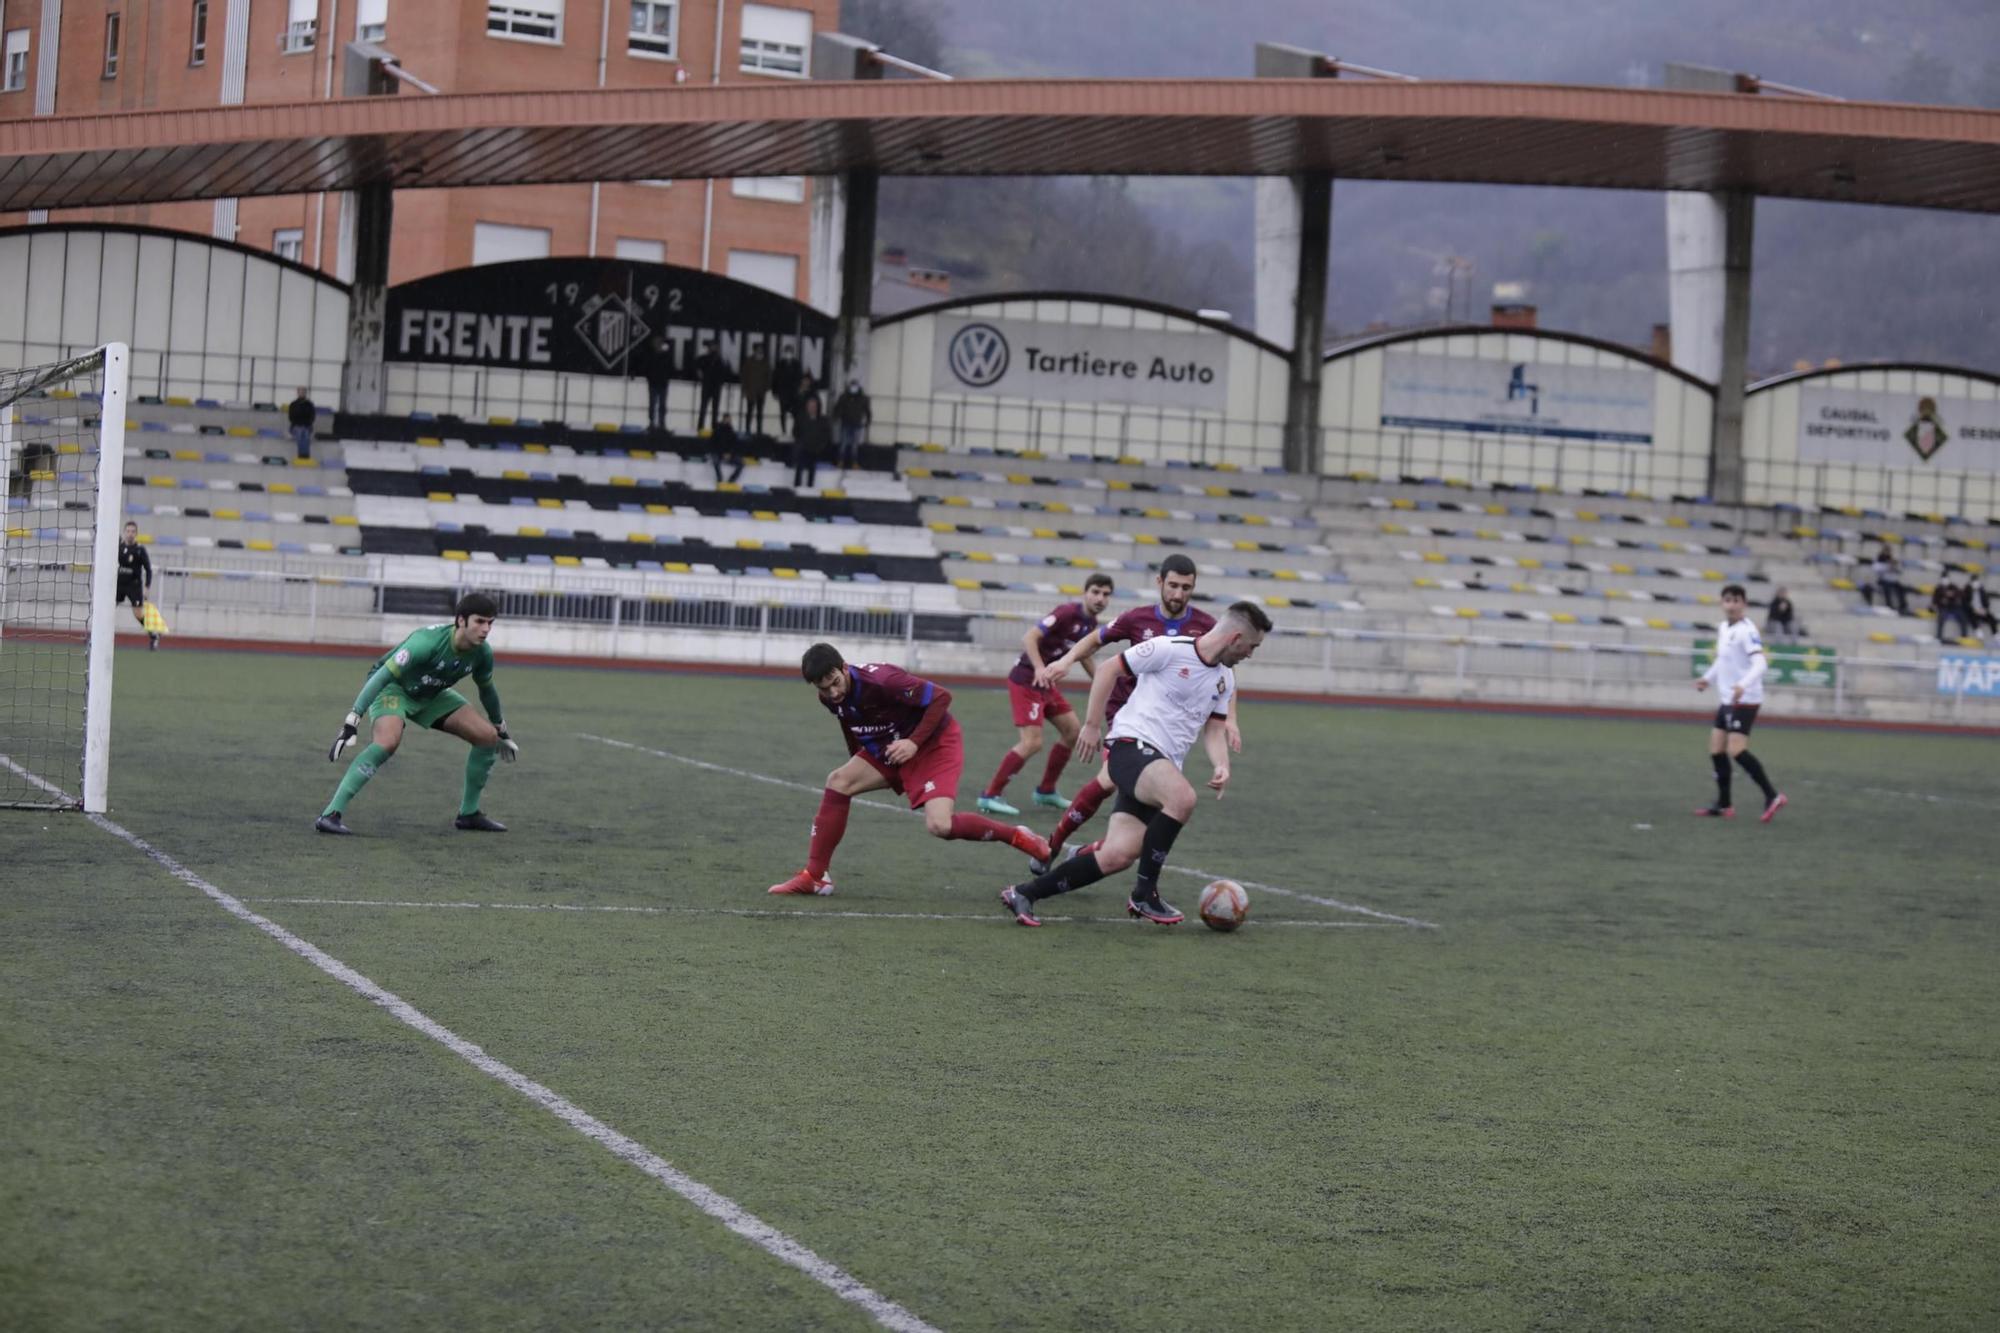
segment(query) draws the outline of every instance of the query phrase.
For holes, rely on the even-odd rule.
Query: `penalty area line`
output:
[[[910,920],[972,923],[980,925],[1012,925],[1012,919],[998,914],[827,909],[725,908],[455,901],[376,900],[299,897],[260,897],[241,900],[262,905],[389,908],[393,909],[476,910],[585,914],[720,916],[785,920]],[[1370,929],[1391,927],[1389,922],[1286,919],[1247,921],[1242,928]],[[1128,916],[1050,916],[1048,922],[1127,925]]]
[[[493,1079],[545,1109],[563,1123],[662,1184],[733,1233],[869,1314],[881,1326],[904,1333],[937,1333],[935,1327],[718,1192],[676,1168],[660,1156],[586,1112],[547,1087],[523,1075],[336,958],[255,911],[138,836],[101,815],[90,812],[86,817],[100,828],[132,846],[183,883],[418,1032],[432,1039]]]
[[[578,733],[579,738],[679,763],[702,770],[817,795],[821,789],[807,784],[709,762],[667,751],[588,733]],[[1243,887],[1415,929],[1442,929],[1437,923],[1417,918],[1399,915],[1325,896],[1256,881],[1237,879]],[[1167,865],[1167,872],[1208,881],[1224,877],[1197,868]],[[856,797],[853,804],[896,813],[911,813],[902,805]]]

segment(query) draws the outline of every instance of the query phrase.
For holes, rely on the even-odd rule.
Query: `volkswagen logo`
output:
[[[963,383],[974,388],[988,387],[1002,378],[1009,367],[1010,353],[1007,341],[1000,331],[990,325],[974,323],[964,326],[951,339],[948,349],[948,363],[954,375]]]

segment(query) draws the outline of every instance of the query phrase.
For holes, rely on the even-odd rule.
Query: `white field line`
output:
[[[273,905],[472,910],[657,915],[700,915],[791,920],[913,920],[973,923],[983,925],[1013,925],[1012,918],[1002,914],[884,911],[840,909],[717,908],[446,901],[361,900],[301,897],[297,898],[244,898],[245,902]],[[1388,922],[1304,920],[1289,919],[1272,921],[1252,920],[1243,926],[1332,929],[1390,928]],[[1127,923],[1128,916],[1049,916],[1048,921],[1067,923]]]
[[[1991,801],[1959,796],[1889,789],[1868,786],[1850,787],[1843,784],[1825,783],[1812,779],[1804,779],[1801,786],[1826,787],[1837,791],[1938,804],[1962,805],[1990,809],[1995,808],[2000,802]]]
[[[81,804],[76,797],[39,776],[15,761],[9,756],[0,753],[0,765],[12,771],[37,787],[62,800],[75,804]]]
[[[814,794],[822,791],[820,787],[712,763],[666,751],[587,733],[579,733],[580,738],[676,762],[707,771]],[[1439,930],[1437,923],[1390,913],[1329,897],[1250,880],[1237,879],[1244,887],[1408,927]],[[1169,872],[1210,881],[1221,876],[1198,868],[1169,865],[1164,868]],[[854,804],[897,813],[908,812],[905,805],[856,797]]]
[[[752,1214],[732,1200],[681,1171],[650,1150],[592,1116],[548,1088],[523,1075],[337,959],[257,913],[134,834],[99,814],[86,815],[94,824],[126,842],[239,919],[257,928],[292,952],[502,1084],[553,1114],[557,1119],[661,1183],[737,1235],[867,1312],[880,1326],[909,1333],[937,1333],[933,1326]]]

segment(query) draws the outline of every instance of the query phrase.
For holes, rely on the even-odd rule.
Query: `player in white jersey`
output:
[[[1718,633],[1713,664],[1694,684],[1698,692],[1714,684],[1722,701],[1715,714],[1709,748],[1718,792],[1715,804],[1695,810],[1696,815],[1726,819],[1735,817],[1731,797],[1731,758],[1757,783],[1766,801],[1759,821],[1769,823],[1789,800],[1774,788],[1759,760],[1748,751],[1749,739],[1764,697],[1763,682],[1768,662],[1756,625],[1747,618],[1747,593],[1742,585],[1730,584],[1721,591],[1725,620]]]
[[[1043,898],[1081,888],[1138,862],[1137,881],[1126,906],[1131,915],[1163,926],[1181,923],[1182,914],[1159,898],[1158,879],[1172,845],[1196,807],[1196,793],[1180,768],[1196,739],[1202,740],[1213,770],[1207,785],[1221,797],[1230,778],[1227,718],[1235,689],[1233,667],[1253,654],[1273,626],[1263,609],[1248,601],[1232,604],[1221,620],[1199,637],[1173,636],[1150,639],[1134,645],[1097,668],[1075,754],[1087,764],[1103,739],[1108,701],[1121,675],[1136,678],[1134,691],[1119,712],[1106,745],[1108,768],[1119,794],[1106,838],[1094,851],[1086,849],[1028,883],[1008,886],[999,894],[1004,906],[1022,926],[1040,926],[1034,905]]]

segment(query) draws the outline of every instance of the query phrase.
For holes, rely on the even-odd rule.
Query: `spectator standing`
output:
[[[754,347],[745,354],[740,370],[740,384],[742,396],[742,432],[754,437],[764,431],[764,403],[772,384],[773,368],[761,347]]]
[[[791,462],[793,471],[792,484],[795,490],[816,485],[816,467],[831,444],[830,424],[822,414],[818,397],[809,397],[805,401],[794,424]]]
[[[719,412],[722,387],[729,377],[728,365],[717,352],[712,342],[703,342],[692,367],[699,384],[699,395],[696,424],[697,432],[714,421]]]
[[[872,410],[869,398],[858,379],[850,379],[846,388],[834,402],[832,413],[838,431],[838,455],[843,484],[848,470],[858,465],[858,452],[872,419]]]
[[[795,349],[787,343],[772,368],[770,387],[778,406],[781,432],[793,435],[798,415],[800,389],[806,373]]]
[[[645,363],[644,373],[648,392],[648,428],[657,431],[664,431],[666,427],[667,396],[673,368],[673,351],[667,339],[662,336],[654,339],[650,345],[650,354]]]
[[[310,398],[306,387],[300,385],[297,389],[297,395],[287,408],[288,423],[295,443],[297,459],[310,459],[317,407]]]

